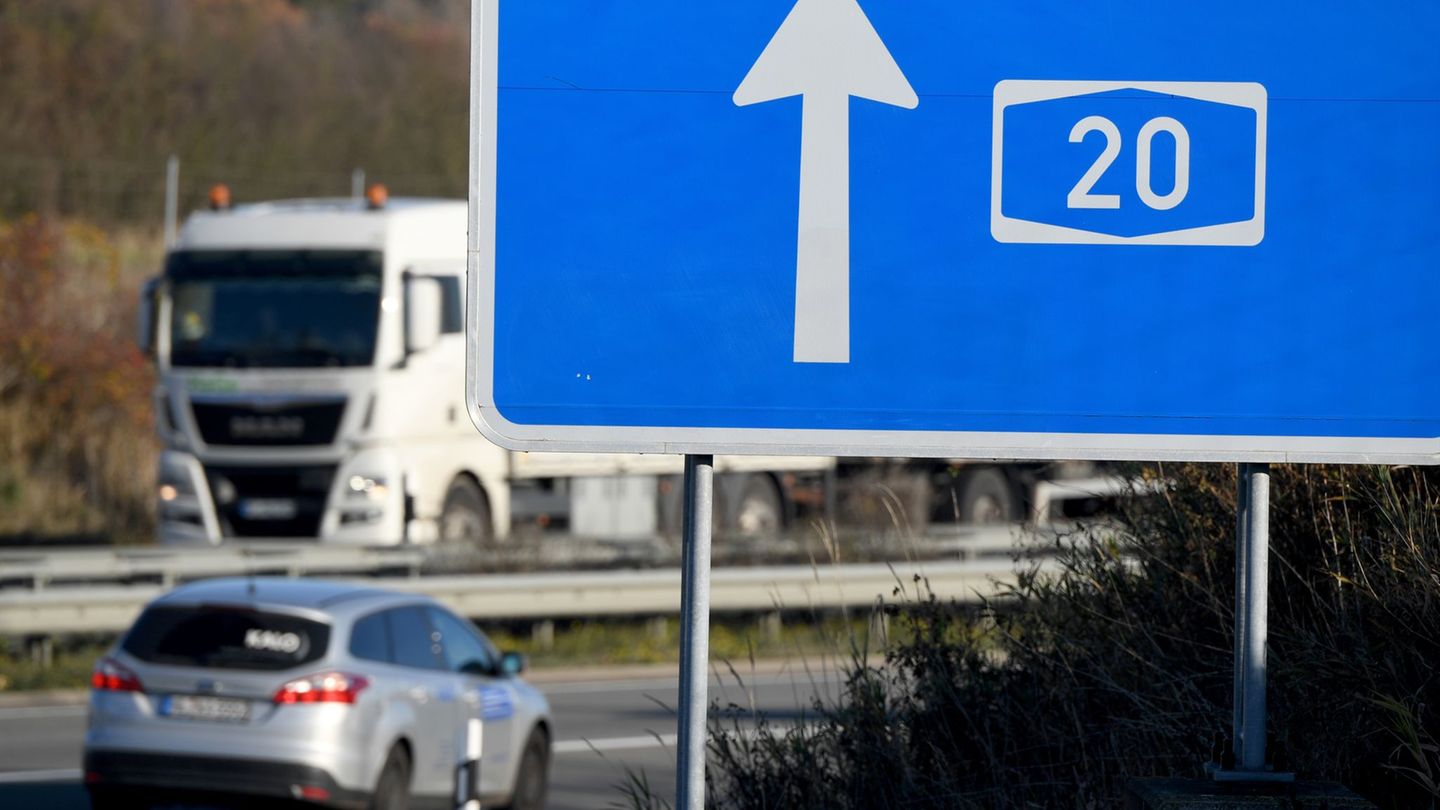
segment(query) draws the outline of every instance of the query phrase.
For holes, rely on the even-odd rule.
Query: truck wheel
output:
[[[960,488],[958,499],[959,519],[961,523],[982,525],[1008,523],[1019,519],[1016,509],[1016,498],[1004,473],[995,468],[986,467],[968,472]]]
[[[683,531],[683,475],[678,475],[661,476],[658,483],[657,509],[658,513],[657,520],[660,533],[678,549]],[[724,513],[724,503],[718,476],[713,491],[712,518],[712,539],[718,537],[722,530],[722,517]]]
[[[783,499],[770,475],[753,474],[748,477],[736,508],[734,518],[734,529],[742,538],[767,539],[778,537],[784,526]]]
[[[482,490],[473,480],[467,477],[459,477],[450,485],[443,504],[439,528],[439,539],[442,544],[454,546],[477,547],[488,543],[493,538],[493,527],[488,503]]]

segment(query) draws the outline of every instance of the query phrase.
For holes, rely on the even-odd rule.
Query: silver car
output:
[[[467,737],[473,717],[481,720],[478,792],[459,788],[485,805],[534,810],[544,805],[553,726],[545,697],[517,677],[524,661],[516,654],[501,655],[477,628],[427,597],[314,580],[235,578],[191,583],[154,600],[94,670],[84,757],[85,780],[96,808],[141,807],[189,793],[239,795],[258,805],[265,799],[299,800],[325,806],[384,809],[456,806],[457,785],[468,782],[467,754],[477,741]]]

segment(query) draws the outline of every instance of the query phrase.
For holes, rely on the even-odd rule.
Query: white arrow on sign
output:
[[[743,106],[799,95],[803,97],[794,347],[794,362],[849,363],[849,96],[854,96],[909,109],[916,108],[919,99],[856,0],[798,0],[733,95],[734,104]]]

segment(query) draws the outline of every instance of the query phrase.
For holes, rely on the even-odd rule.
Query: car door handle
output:
[[[412,687],[409,691],[410,697],[417,702],[424,703],[428,702],[431,696],[430,691],[423,687]]]

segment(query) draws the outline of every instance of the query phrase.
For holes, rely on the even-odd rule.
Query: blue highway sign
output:
[[[473,73],[469,394],[474,418],[488,437],[511,449],[1055,458],[1440,463],[1440,4],[1410,0],[1159,3],[1126,0],[959,3],[948,0],[729,0],[713,3],[479,0]]]

